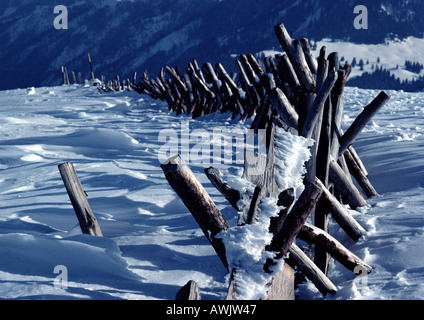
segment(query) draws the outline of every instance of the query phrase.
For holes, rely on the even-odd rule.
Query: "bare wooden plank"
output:
[[[217,254],[227,269],[229,268],[225,252],[225,247],[221,239],[214,237],[220,232],[229,228],[229,225],[204,188],[181,157],[178,155],[169,159],[164,163],[161,166],[166,178],[170,185],[179,196],[191,213],[199,225],[206,237],[214,248]]]
[[[267,284],[267,288],[269,288],[267,292],[267,300],[273,300],[286,301],[295,300],[294,285],[294,269],[290,267],[286,262],[283,267],[283,270],[277,273],[269,284]]]
[[[70,199],[73,207],[77,216],[81,229],[84,234],[88,234],[94,236],[103,236],[97,220],[90,206],[85,192],[82,187],[81,183],[78,176],[72,163],[68,162],[58,166],[61,176]]]

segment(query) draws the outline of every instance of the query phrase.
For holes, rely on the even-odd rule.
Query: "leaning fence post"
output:
[[[343,135],[339,138],[340,144],[339,155],[340,157],[353,142],[359,134],[371,120],[374,115],[390,100],[390,96],[386,92],[382,91],[369,105],[365,107],[352,124]]]
[[[72,163],[68,162],[58,166],[62,179],[64,183],[73,207],[77,216],[81,229],[83,233],[95,236],[103,236],[103,235],[96,219],[88,202],[85,191],[83,189],[80,181],[74,167]]]
[[[229,225],[204,188],[194,175],[191,170],[181,157],[178,155],[169,159],[164,163],[161,166],[166,178],[170,185],[179,196],[191,213],[208,239],[226,268],[229,268],[228,262],[226,256],[225,246],[220,238],[214,238],[217,234],[229,228]]]

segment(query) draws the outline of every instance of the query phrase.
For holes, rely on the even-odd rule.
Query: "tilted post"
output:
[[[78,219],[82,232],[82,233],[91,235],[96,236],[103,236],[100,228],[87,199],[86,193],[83,189],[80,181],[74,167],[72,163],[68,162],[63,164],[59,165],[59,169],[61,176]]]
[[[161,167],[167,180],[172,188],[179,196],[185,205],[197,222],[205,235],[213,247],[226,268],[229,268],[224,245],[221,239],[214,237],[219,233],[229,228],[229,225],[206,191],[185,162],[179,155],[169,158]]]

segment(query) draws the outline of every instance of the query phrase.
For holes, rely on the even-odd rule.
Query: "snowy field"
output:
[[[246,128],[226,115],[212,115],[196,120],[170,113],[166,105],[132,92],[101,94],[93,87],[70,86],[22,89],[0,92],[0,154],[0,299],[174,299],[177,291],[190,280],[195,280],[200,286],[204,299],[225,299],[229,275],[189,212],[169,186],[160,167],[158,153],[164,142],[159,139],[162,130],[173,129],[177,132],[189,121],[190,132],[198,130],[211,133],[214,128]],[[357,255],[375,268],[368,277],[357,277],[337,263],[332,261],[329,277],[339,289],[336,295],[325,299],[422,299],[424,295],[424,160],[424,93],[388,92],[393,98],[367,127],[355,144],[356,149],[367,167],[371,180],[380,195],[371,200],[369,206],[351,212],[368,231],[368,236],[354,243],[332,223],[330,232]],[[57,167],[68,160],[74,164],[103,233],[103,239],[82,235]],[[380,92],[346,88],[344,126],[348,126],[360,111]],[[231,225],[235,225],[236,213],[209,182],[202,171],[208,165],[190,164],[192,170],[208,191]],[[311,283],[305,283],[297,289],[298,299],[323,299]],[[242,175],[241,164],[215,164],[229,180]]]

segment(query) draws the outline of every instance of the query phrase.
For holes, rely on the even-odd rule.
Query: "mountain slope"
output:
[[[81,0],[76,2],[62,1],[67,7],[69,15],[69,30],[56,30],[52,24],[56,16],[53,11],[56,2],[26,0],[18,2],[6,1],[0,9],[0,39],[2,46],[0,53],[0,89],[55,84],[60,84],[60,67],[65,64],[70,71],[82,72],[84,77],[89,78],[87,55],[90,51],[97,76],[104,74],[108,79],[119,73],[123,77],[131,76],[132,72],[146,69],[156,72],[165,64],[178,65],[185,69],[186,62],[196,57],[200,62],[209,61],[214,62],[221,61],[229,68],[235,67],[230,54],[253,52],[280,47],[273,33],[273,26],[283,21],[296,39],[305,36],[311,39],[319,40],[323,38],[343,39],[359,43],[382,43],[387,36],[403,38],[409,36],[421,37],[423,33],[421,18],[424,14],[424,8],[418,0],[396,1],[392,0],[366,1],[340,0],[336,5],[331,0],[265,0],[259,2],[255,0],[194,0],[124,1],[110,0],[97,3]],[[353,10],[358,3],[366,5],[369,12],[369,30],[356,30],[353,25],[354,15]]]

